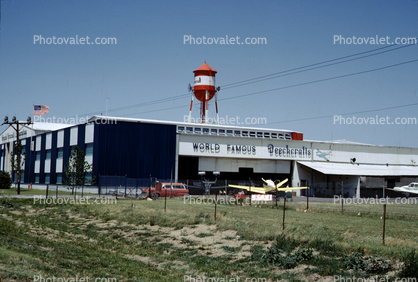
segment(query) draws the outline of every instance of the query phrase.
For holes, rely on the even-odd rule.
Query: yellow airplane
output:
[[[308,189],[308,187],[285,187],[279,188],[289,180],[287,178],[284,180],[275,185],[273,180],[266,180],[262,178],[262,179],[265,183],[266,184],[262,187],[252,187],[248,186],[232,185],[228,185],[229,187],[234,188],[242,189],[256,193],[265,194],[276,190],[279,191],[284,191],[286,192],[299,189]]]

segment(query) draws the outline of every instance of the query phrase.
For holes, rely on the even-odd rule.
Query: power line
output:
[[[408,107],[413,106],[417,106],[418,104],[418,103],[414,103],[412,104],[408,104],[395,106],[377,109],[369,110],[359,111],[348,113],[341,114],[327,115],[314,117],[310,117],[298,119],[281,121],[273,122],[267,124],[275,124],[280,123],[293,122],[309,120],[320,119],[333,117],[337,115],[345,116],[347,115],[362,114],[366,113],[375,112],[381,111],[394,109]]]
[[[245,80],[221,86],[221,89],[227,89],[235,87],[243,86],[249,84],[260,82],[262,81],[295,74],[303,72],[326,67],[339,64],[361,59],[385,53],[412,46],[417,44],[411,44],[405,45],[395,48],[391,48],[399,45],[400,44],[391,45],[379,48],[342,57],[317,63],[304,66],[271,74],[262,76],[255,78]],[[152,104],[157,103],[162,100],[166,100],[167,102],[172,100],[182,98],[191,94],[184,94],[173,98],[167,98],[159,100]],[[356,58],[352,58],[353,57],[385,49],[390,48],[392,49]],[[131,108],[138,106],[149,105],[150,102],[146,103],[129,106]],[[335,62],[346,58],[351,58],[353,59],[346,60],[339,62]],[[123,108],[118,108],[115,110],[125,109]],[[329,64],[325,64],[332,62],[336,63]],[[306,68],[310,69],[302,70]]]
[[[248,82],[245,81],[234,83],[234,85],[229,87],[224,87],[221,89],[227,89],[231,88],[264,81],[277,78],[295,74],[313,70],[331,66],[348,62],[366,58],[397,50],[403,48],[411,46],[416,44],[411,44],[388,50],[387,50],[373,54],[371,54],[338,62],[330,63],[325,65],[319,66],[324,63],[318,63],[307,66],[281,72],[274,74],[248,80]],[[325,62],[330,62],[340,60],[343,58],[338,58],[340,59],[334,59]],[[355,55],[346,56],[345,58],[359,55],[357,54]],[[368,53],[371,51],[363,52],[364,53]],[[382,49],[388,47],[383,47]],[[317,67],[310,67],[315,66]]]
[[[237,82],[223,85],[220,89],[226,89],[243,86],[249,84],[260,82],[266,80],[277,78],[317,69],[344,63],[369,57],[389,52],[416,45],[417,44],[413,44],[405,45],[395,48],[393,48],[401,44],[396,44],[378,48],[371,50],[337,58],[304,66],[291,69],[271,74],[258,77]],[[183,94],[173,97],[169,97],[147,102],[140,103],[132,105],[109,109],[108,112],[113,112],[135,108],[143,106],[148,106],[152,105],[166,102],[170,102],[177,99],[182,99],[191,94],[189,93],[187,94]],[[379,52],[374,54],[370,54],[369,53],[375,52],[381,50],[388,49],[388,47],[392,49]],[[282,89],[283,88],[275,88],[277,89],[267,90],[265,92]],[[369,54],[357,58],[352,58],[363,54]],[[85,115],[91,115],[96,114],[99,112],[93,112]],[[350,60],[339,61],[347,58],[351,58]],[[221,100],[225,100],[230,98],[219,99]]]
[[[382,70],[394,67],[411,63],[418,62],[418,58],[417,59],[404,62],[391,65],[378,68],[352,73],[328,78],[320,79],[312,81],[285,86],[271,89],[259,91],[246,94],[242,94],[235,96],[219,99],[217,100],[221,101],[235,99],[255,95],[261,94],[269,92],[282,90],[296,87],[308,85],[317,83],[327,81],[363,74]],[[171,107],[163,109],[158,110],[168,110],[175,109],[187,106],[186,104],[181,106]],[[128,115],[148,113],[152,112],[156,112],[156,109],[151,111],[134,113]],[[325,116],[328,117],[330,116]]]
[[[327,81],[358,75],[372,72],[390,68],[398,66],[415,62],[418,62],[418,59],[414,59],[416,60],[412,60],[387,66],[382,67],[369,70],[352,73],[333,77],[316,80],[308,82],[300,83],[288,86],[280,87],[261,91],[245,94],[237,96],[230,97],[219,99],[220,100],[227,100],[239,98],[254,95],[278,90],[282,90],[296,87],[301,86]]]

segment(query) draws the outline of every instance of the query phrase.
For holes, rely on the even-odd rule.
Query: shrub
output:
[[[0,171],[0,189],[9,189],[11,188],[12,180],[9,173],[7,172],[2,171],[1,173]]]
[[[294,249],[300,245],[300,242],[299,242],[292,238],[294,237],[286,237],[286,235],[282,233],[276,237],[276,239],[273,245],[274,248],[280,249],[284,251],[289,253],[293,251]]]
[[[312,248],[314,248],[322,254],[327,255],[331,255],[336,256],[340,251],[336,246],[333,240],[324,240],[317,238],[316,239],[309,243],[308,246]]]
[[[343,263],[343,264],[346,269],[361,270],[367,273],[384,273],[388,272],[391,268],[391,264],[384,258],[379,258],[375,256],[365,257],[362,252],[357,252],[348,256],[347,256]]]
[[[403,269],[397,275],[401,278],[405,278],[418,277],[418,253],[416,253],[414,249],[402,257],[404,264]]]
[[[281,266],[286,269],[295,268],[299,263],[308,261],[313,258],[313,254],[312,250],[308,249],[300,249],[294,253],[290,254],[280,249],[272,247],[265,252],[261,258],[262,260],[275,265]]]

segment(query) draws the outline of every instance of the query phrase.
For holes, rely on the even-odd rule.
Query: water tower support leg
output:
[[[194,97],[194,93],[193,92],[191,99],[190,111],[189,112],[188,122],[191,123],[191,116],[193,101]]]
[[[208,90],[206,90],[205,99],[205,103],[204,101],[205,105],[205,118],[203,123],[207,123],[206,120],[208,112]]]
[[[218,112],[217,99],[217,91],[215,94],[215,100],[216,114],[216,119],[217,117],[216,123],[219,124],[219,116]]]

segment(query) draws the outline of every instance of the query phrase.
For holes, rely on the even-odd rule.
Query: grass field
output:
[[[249,205],[218,204],[215,221],[213,200],[206,203],[200,200],[169,199],[164,213],[164,198],[156,201],[140,200],[103,199],[89,202],[55,203],[35,202],[30,199],[12,199],[2,198],[0,202],[0,277],[7,281],[38,281],[42,278],[81,279],[103,281],[200,281],[234,281],[230,279],[257,281],[334,281],[334,275],[347,278],[380,276],[393,281],[397,277],[415,277],[418,271],[418,238],[418,205],[387,204],[385,245],[382,244],[383,210],[382,205],[345,205],[343,214],[340,205],[328,203],[310,203],[308,211],[304,202],[286,202],[285,230],[282,230],[283,214],[283,202],[278,209],[269,205]]]
[[[20,195],[41,195],[45,196],[46,194],[46,190],[34,189],[21,188],[20,191]],[[54,196],[58,194],[58,196],[68,195],[72,195],[70,190],[64,191],[59,189],[57,194],[57,192],[55,187],[51,187],[48,191],[48,195],[50,196]],[[0,196],[3,195],[17,195],[17,188],[13,187],[14,188],[6,189],[0,189]],[[78,188],[77,193],[77,195],[81,194],[81,192]],[[82,193],[85,195],[92,195],[94,194],[86,193]]]

